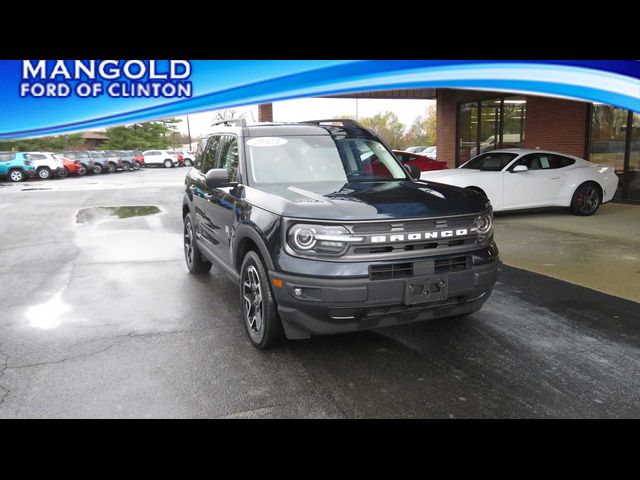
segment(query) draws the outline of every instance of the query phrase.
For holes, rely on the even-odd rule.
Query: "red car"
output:
[[[447,162],[435,160],[427,156],[418,154],[395,150],[392,151],[400,161],[405,165],[415,165],[421,171],[428,171],[448,169]]]
[[[133,158],[136,163],[141,167],[145,166],[144,156],[143,156],[141,151],[135,150],[136,151],[132,151]]]
[[[63,163],[64,168],[66,172],[65,176],[74,174],[75,175],[81,176],[86,174],[86,169],[79,160],[72,160],[65,157],[61,155],[53,155],[60,159]]]
[[[180,168],[184,166],[184,157],[180,152],[176,151],[170,151],[177,156]]]

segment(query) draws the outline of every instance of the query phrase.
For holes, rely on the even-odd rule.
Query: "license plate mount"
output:
[[[426,277],[422,278],[414,278],[406,281],[405,290],[405,305],[415,305],[446,300],[448,296],[448,283],[446,278],[442,277]]]

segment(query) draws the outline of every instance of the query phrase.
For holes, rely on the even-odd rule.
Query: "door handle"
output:
[[[549,179],[551,180],[558,180],[562,177],[553,177],[551,178]]]

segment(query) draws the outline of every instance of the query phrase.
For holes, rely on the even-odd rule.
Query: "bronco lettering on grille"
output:
[[[370,243],[386,243],[410,241],[416,241],[428,239],[450,238],[460,236],[465,236],[469,234],[469,229],[463,227],[462,229],[437,231],[405,234],[382,235],[370,236]]]

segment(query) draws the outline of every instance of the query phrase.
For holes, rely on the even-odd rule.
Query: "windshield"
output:
[[[485,171],[501,171],[518,155],[513,153],[487,153],[478,156],[472,159],[460,167],[466,169],[475,169]]]
[[[392,154],[378,141],[371,139],[349,138],[334,138],[327,136],[288,136],[286,137],[254,137],[246,140],[247,163],[251,180],[257,184],[272,183],[295,184],[305,182],[348,182],[403,180],[408,179],[404,170]]]

